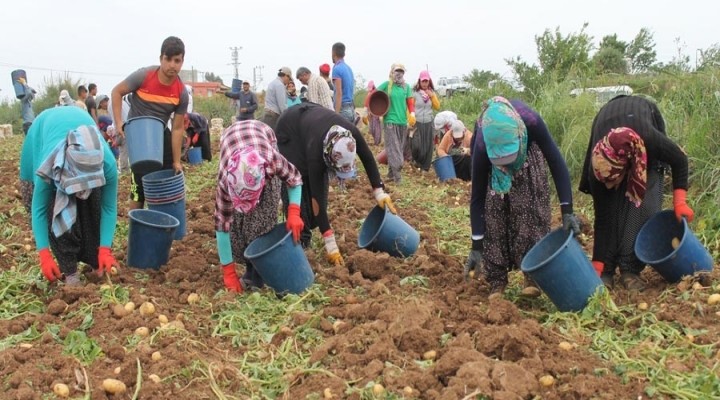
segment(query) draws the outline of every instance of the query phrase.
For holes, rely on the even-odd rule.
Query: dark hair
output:
[[[97,88],[97,85],[93,83],[90,83],[88,86],[88,91],[92,91],[92,90]]]
[[[77,94],[79,95],[88,91],[86,87],[83,85],[79,85],[77,89]]]
[[[414,91],[418,91],[421,90],[420,84],[421,82],[422,81],[418,78],[417,82],[413,88]],[[430,77],[429,81],[428,88],[434,91],[435,90],[432,79]]]
[[[344,44],[340,42],[336,42],[332,47],[332,51],[336,56],[340,58],[344,58],[345,56],[345,51],[346,49]]]
[[[171,58],[175,56],[179,55],[184,57],[185,53],[185,48],[184,44],[180,38],[174,36],[170,36],[163,41],[161,48],[161,55],[167,58]]]

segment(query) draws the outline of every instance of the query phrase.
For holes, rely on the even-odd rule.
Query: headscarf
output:
[[[367,91],[370,92],[374,91],[376,88],[373,80],[369,80],[367,84]]]
[[[69,132],[66,139],[57,145],[38,168],[36,174],[48,183],[54,184],[56,191],[52,222],[52,228],[54,236],[59,237],[70,229],[76,221],[77,217],[76,199],[87,199],[94,188],[103,187],[106,183],[104,172],[104,154],[100,134],[95,126],[82,126]]]
[[[405,70],[405,66],[399,62],[392,64],[389,76],[390,80],[394,83],[392,84],[402,86],[405,84],[404,76]]]
[[[355,174],[356,146],[356,142],[350,131],[338,125],[333,125],[326,134],[323,143],[323,157],[326,164],[340,179],[347,179],[352,178]]]
[[[595,145],[592,152],[591,161],[595,177],[609,189],[618,188],[628,175],[626,192],[626,196],[636,207],[640,206],[645,194],[647,182],[647,154],[643,139],[631,128],[622,127],[613,129]]]
[[[454,112],[450,111],[442,111],[437,114],[434,118],[434,128],[437,130],[445,129],[446,126],[450,125],[457,120],[457,116]]]
[[[60,93],[59,98],[59,105],[62,106],[70,106],[75,104],[74,100],[71,97],[68,91],[63,89]]]
[[[511,188],[513,175],[524,166],[527,156],[528,135],[526,126],[521,117],[508,100],[499,96],[489,99],[487,108],[481,117],[481,125],[487,153],[492,165],[491,187],[493,191],[499,194],[506,194]]]
[[[255,148],[251,146],[245,146],[234,151],[230,157],[225,175],[225,183],[234,208],[238,211],[247,214],[255,208],[259,201],[265,185],[265,180],[266,176],[265,169],[266,160],[263,159]]]

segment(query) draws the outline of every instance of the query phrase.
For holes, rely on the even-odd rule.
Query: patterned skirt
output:
[[[247,264],[243,255],[246,248],[253,240],[273,229],[278,222],[278,215],[280,199],[281,181],[277,176],[267,180],[260,198],[260,200],[255,209],[246,214],[235,211],[230,233],[231,242],[233,254],[235,261],[242,264]]]
[[[551,219],[550,194],[547,172],[544,156],[536,144],[532,144],[528,150],[527,160],[523,168],[515,173],[510,191],[503,196],[496,194],[489,189],[486,199],[486,231],[483,243],[483,254],[485,262],[485,277],[489,284],[506,284],[508,271],[519,267],[524,256],[530,249],[535,244],[549,232]]]
[[[382,125],[379,117],[372,115],[368,115],[369,125],[369,132],[373,139],[375,145],[381,144],[382,140]]]

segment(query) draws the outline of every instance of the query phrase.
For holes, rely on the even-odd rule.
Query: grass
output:
[[[255,398],[275,398],[286,392],[294,380],[301,375],[314,373],[329,374],[329,372],[309,363],[310,352],[322,342],[322,333],[317,329],[318,317],[312,317],[301,326],[290,328],[293,314],[297,312],[305,312],[315,315],[328,300],[320,288],[314,286],[301,296],[288,295],[280,299],[270,292],[256,292],[235,301],[223,303],[220,309],[212,315],[215,325],[212,335],[230,339],[231,345],[244,348],[242,360],[235,360],[236,374],[240,380],[244,382],[242,394]],[[274,337],[279,334],[287,336],[279,343],[273,342]]]
[[[714,358],[715,344],[700,345],[694,343],[696,338],[702,335],[704,331],[691,329],[673,321],[659,320],[657,316],[658,309],[654,306],[647,311],[638,311],[634,304],[621,307],[616,306],[606,291],[601,290],[591,300],[588,306],[581,313],[553,313],[548,315],[545,324],[573,340],[581,342],[590,342],[588,346],[591,351],[612,364],[615,373],[621,376],[623,380],[638,379],[647,380],[646,392],[647,396],[666,395],[676,399],[695,399],[710,398],[720,391],[720,363]],[[673,367],[677,363],[683,365],[696,364],[692,371],[684,372]],[[661,296],[669,296],[671,292],[667,291]]]

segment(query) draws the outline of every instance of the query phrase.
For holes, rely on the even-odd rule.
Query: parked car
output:
[[[451,97],[454,93],[467,93],[470,89],[470,85],[466,82],[457,77],[453,77],[449,78],[445,77],[440,77],[435,85],[436,91],[439,96],[447,97]]]

